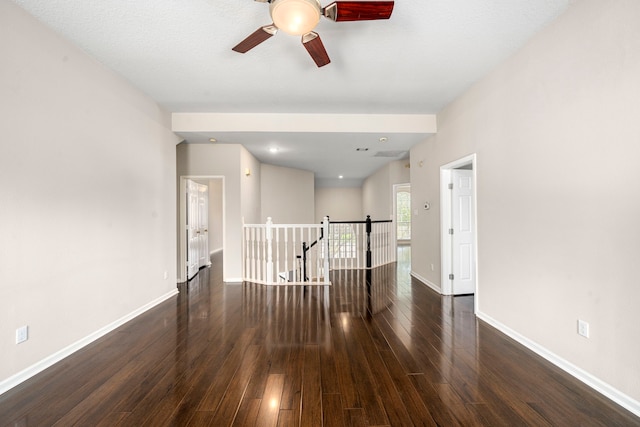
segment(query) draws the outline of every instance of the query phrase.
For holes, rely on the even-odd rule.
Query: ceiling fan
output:
[[[312,31],[318,23],[321,16],[325,17],[337,22],[385,19],[389,19],[393,11],[394,1],[336,1],[323,8],[318,0],[254,0],[263,3],[270,3],[270,13],[273,23],[260,28],[246,38],[231,50],[241,53],[245,53],[271,37],[281,30],[289,34],[302,36],[302,43],[318,67],[326,65],[331,62],[318,33]]]

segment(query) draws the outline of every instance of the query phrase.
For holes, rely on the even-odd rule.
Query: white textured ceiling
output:
[[[267,4],[243,0],[12,0],[131,82],[171,112],[369,114],[435,114],[500,62],[517,50],[534,34],[564,11],[571,0],[396,0],[393,15],[389,21],[349,22],[337,23],[323,18],[317,29],[333,63],[317,69],[298,38],[281,32],[244,55],[230,49],[259,27],[271,23]],[[343,185],[358,185],[362,179],[393,158],[372,157],[381,148],[375,145],[382,134],[332,133],[328,134],[236,132],[181,134],[190,143],[214,137],[220,142],[243,143],[260,161],[315,171],[318,185],[341,185],[330,181],[340,172],[349,178]],[[401,134],[390,137],[383,150],[405,150],[425,138],[425,134]],[[365,144],[371,147],[361,161],[353,161],[353,147]],[[264,147],[278,144],[289,147],[277,156],[269,156]],[[328,135],[334,143],[321,155],[315,154]]]

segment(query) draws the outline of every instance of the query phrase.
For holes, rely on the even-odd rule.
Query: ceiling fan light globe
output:
[[[275,26],[279,29],[291,35],[303,35],[313,30],[320,20],[321,14],[321,6],[319,0],[273,0],[270,5],[270,13]]]

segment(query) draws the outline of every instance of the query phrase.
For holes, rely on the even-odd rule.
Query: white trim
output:
[[[0,395],[48,368],[98,339],[159,304],[178,294],[178,290],[174,289],[166,294],[161,296],[115,321],[103,327],[74,343],[48,356],[36,363],[12,376],[0,382]]]
[[[234,284],[243,283],[243,279],[241,278],[226,278],[222,281],[226,284]]]
[[[544,347],[522,335],[484,313],[480,311],[476,313],[477,317],[532,351],[587,385],[593,389],[636,415],[640,417],[640,402],[623,393],[612,386],[550,351]]]
[[[474,238],[475,276],[476,285],[474,302],[475,304],[474,312],[478,311],[480,298],[479,297],[478,256],[478,235],[477,231],[478,227],[477,208],[477,155],[473,153],[464,157],[441,166],[440,169],[440,201],[441,209],[440,213],[441,241],[441,272],[442,294],[449,295],[453,294],[452,281],[448,278],[451,271],[451,253],[452,249],[448,231],[451,226],[451,196],[448,190],[448,185],[451,181],[451,170],[463,166],[472,164],[473,181],[472,194],[473,213],[475,226],[473,240]]]
[[[220,248],[216,249],[210,252],[210,256],[214,255],[215,254],[223,251],[223,248]]]
[[[451,258],[452,248],[451,239],[449,235],[448,230],[452,227],[451,222],[451,210],[452,200],[451,193],[448,188],[448,185],[451,181],[451,170],[443,165],[440,169],[440,224],[441,228],[440,232],[441,252],[441,293],[444,295],[450,295],[452,292],[452,280],[448,277],[452,270],[452,263]]]
[[[442,294],[442,292],[440,288],[435,284],[424,278],[413,271],[412,272],[411,270],[410,275],[415,278],[419,281],[438,293],[438,294]]]

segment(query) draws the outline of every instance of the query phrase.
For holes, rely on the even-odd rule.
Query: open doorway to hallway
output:
[[[186,187],[186,217],[187,221],[186,228],[187,250],[187,279],[189,280],[195,276],[199,271],[202,268],[210,265],[209,256],[209,190],[208,183],[189,179],[185,181]]]
[[[224,177],[218,176],[181,176],[179,186],[179,209],[178,244],[179,248],[178,265],[178,282],[181,283],[191,279],[196,276],[201,268],[210,264],[211,255],[217,252],[222,252],[225,240],[224,195]],[[197,194],[197,197],[189,194]]]

